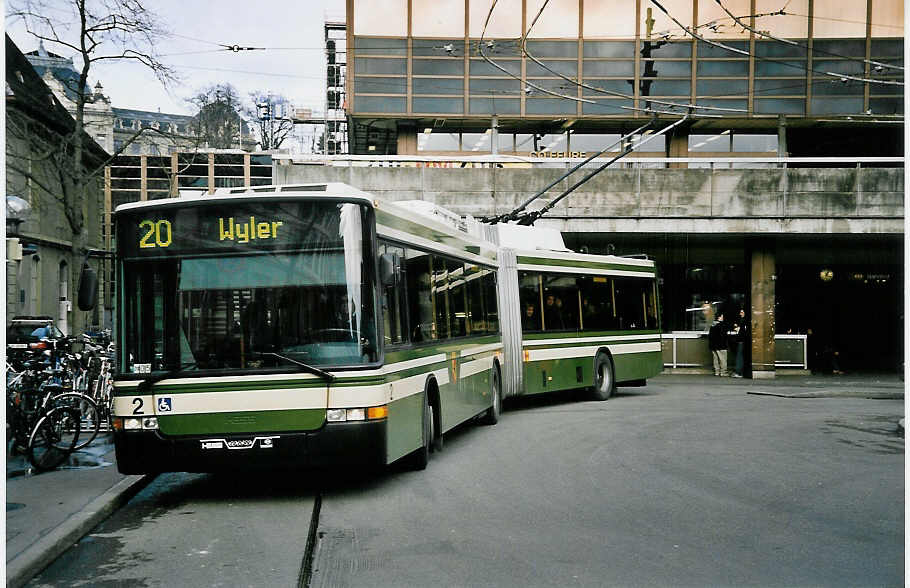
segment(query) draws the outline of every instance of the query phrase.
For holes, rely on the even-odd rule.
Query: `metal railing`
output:
[[[565,158],[533,157],[521,155],[479,155],[473,156],[417,155],[305,155],[273,154],[274,165],[318,165],[340,167],[407,167],[482,168],[522,167],[527,168],[568,168],[582,162],[586,158]],[[615,169],[660,168],[758,169],[825,166],[840,167],[904,167],[905,157],[668,157],[649,157],[632,155],[617,161],[609,167]],[[612,158],[607,155],[591,160],[585,167],[601,166]]]
[[[708,347],[708,333],[700,331],[678,331],[661,335],[661,342],[664,366],[670,368],[702,368],[711,369],[713,365],[710,351]],[[787,369],[791,368],[804,370],[808,369],[807,334],[775,334],[775,367]]]

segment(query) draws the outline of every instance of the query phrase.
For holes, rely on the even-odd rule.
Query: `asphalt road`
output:
[[[605,403],[585,402],[567,395],[514,401],[495,427],[467,426],[447,436],[444,449],[424,471],[306,473],[298,477],[164,474],[40,575],[29,585],[265,586],[415,586],[904,586],[904,440],[896,434],[897,420],[903,416],[903,401],[854,398],[786,398],[745,394],[746,387],[697,378],[681,382],[657,380],[645,388],[625,389]],[[307,538],[314,511],[318,518],[315,547],[307,559]]]

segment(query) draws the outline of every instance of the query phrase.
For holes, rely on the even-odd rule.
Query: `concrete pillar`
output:
[[[397,155],[417,155],[417,129],[416,124],[405,122],[399,122],[397,128]]]
[[[688,157],[688,133],[673,133],[668,138],[668,157],[679,157],[683,158]],[[671,168],[687,168],[687,164],[679,163],[672,163],[668,165]]]
[[[781,114],[778,118],[778,156],[783,158],[788,157],[787,132],[787,124],[785,115]]]
[[[754,242],[751,248],[751,364],[752,379],[775,378],[775,288],[776,278],[775,253],[772,242],[765,241]]]

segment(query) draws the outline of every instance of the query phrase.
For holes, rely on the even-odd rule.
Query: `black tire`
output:
[[[38,421],[29,438],[28,449],[28,458],[33,467],[40,472],[56,468],[72,453],[79,439],[80,427],[80,417],[78,412],[68,407],[57,407],[50,411]]]
[[[491,398],[492,402],[491,406],[484,414],[480,422],[485,425],[494,425],[498,423],[502,410],[502,401],[501,380],[499,370],[495,365],[491,372]]]
[[[405,464],[408,469],[416,471],[420,471],[426,469],[429,461],[429,455],[434,436],[434,432],[435,428],[433,418],[433,409],[429,402],[428,395],[425,391],[423,405],[422,442],[420,447],[405,458],[406,462]]]
[[[612,360],[609,355],[603,352],[599,352],[595,357],[594,366],[594,378],[593,385],[590,391],[591,399],[599,401],[604,401],[610,398],[615,391],[616,387]]]
[[[66,406],[78,411],[81,423],[79,439],[73,450],[81,450],[93,442],[99,433],[103,418],[95,401],[90,397],[84,394],[73,392],[68,392],[52,397],[51,402],[53,406]]]
[[[430,412],[432,427],[430,448],[431,452],[440,453],[443,449],[443,435],[441,431],[441,414],[437,414],[439,410],[436,405],[430,403]]]

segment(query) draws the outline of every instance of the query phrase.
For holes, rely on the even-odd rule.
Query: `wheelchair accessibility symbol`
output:
[[[158,399],[158,412],[172,412],[172,399],[168,397]]]

